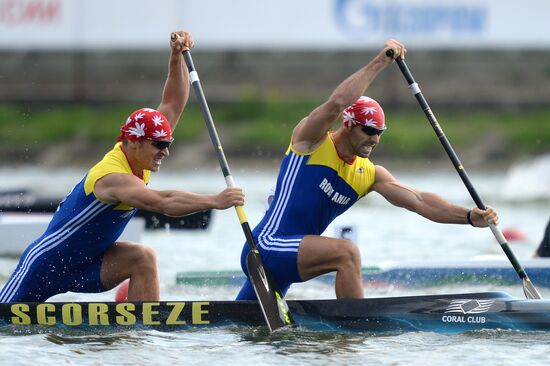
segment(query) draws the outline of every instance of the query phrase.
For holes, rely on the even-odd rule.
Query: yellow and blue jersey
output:
[[[317,149],[307,154],[296,151],[290,145],[282,161],[272,202],[263,218],[253,231],[263,263],[284,294],[292,283],[302,281],[297,268],[297,255],[300,243],[305,235],[321,235],[332,221],[347,210],[369,192],[375,180],[375,166],[369,159],[358,157],[351,163],[346,163],[339,157],[331,136],[329,133]],[[248,278],[237,297],[238,300],[251,300],[257,298]],[[241,256],[241,266],[247,274],[246,262],[249,247],[245,244]]]
[[[79,182],[59,205],[57,210],[43,235],[32,243],[24,252],[13,275],[0,292],[0,302],[19,301],[42,301],[55,294],[68,291],[83,292],[99,292],[104,290],[99,279],[99,271],[103,255],[119,237],[137,209],[121,204],[103,202],[97,198],[94,192],[95,183],[104,176],[112,173],[133,174],[132,170],[119,142],[104,157],[101,161],[91,168],[83,179]],[[142,179],[148,184],[151,171],[144,171]]]
[[[374,182],[375,176],[375,166],[369,159],[358,157],[351,163],[346,163],[339,157],[332,139],[328,135],[316,150],[308,154],[297,152],[290,145],[281,164],[273,200],[266,214],[254,231],[259,237],[265,237],[271,235],[321,235],[330,223],[368,193]]]

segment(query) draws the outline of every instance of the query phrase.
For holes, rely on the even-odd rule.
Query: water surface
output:
[[[270,335],[265,328],[225,327],[217,329],[200,329],[171,332],[149,330],[97,333],[57,330],[37,333],[27,330],[4,329],[0,333],[0,365],[142,365],[188,364],[207,365],[424,365],[428,364],[493,365],[550,364],[550,337],[545,333],[526,333],[506,331],[485,331],[454,335],[444,335],[425,332],[387,335],[313,332],[300,330]],[[333,235],[341,225],[353,226],[364,265],[387,260],[468,258],[481,255],[505,256],[489,230],[475,229],[465,225],[443,225],[430,222],[414,214],[391,206],[374,193],[359,203],[327,229],[326,235]],[[215,212],[209,229],[205,231],[166,231],[146,232],[141,241],[155,247],[158,253],[161,279],[161,295],[163,300],[231,300],[239,289],[224,286],[202,287],[175,285],[176,272],[196,270],[238,270],[243,237],[237,218],[233,210]],[[524,242],[510,244],[517,258],[529,258],[535,250],[550,215],[549,202],[535,199],[524,202],[509,199],[501,193],[506,177],[505,172],[473,172],[471,178],[485,202],[499,210],[502,228],[512,227],[520,229],[528,237]],[[48,194],[66,193],[82,176],[82,171],[64,170],[58,172],[29,168],[13,170],[0,169],[0,189],[18,188],[39,181]],[[397,178],[408,185],[438,193],[456,204],[472,207],[473,203],[453,170],[394,172]],[[246,193],[246,212],[252,225],[260,220],[265,207],[266,194],[275,181],[275,172],[239,169],[232,172]],[[220,171],[195,171],[178,174],[162,172],[152,178],[151,188],[176,188],[206,193],[218,191],[225,187]],[[453,285],[421,289],[383,288],[365,288],[366,297],[392,296],[502,290],[523,298],[521,286],[500,287]],[[293,286],[287,296],[291,299],[335,298],[332,285],[312,282]],[[102,294],[65,294],[56,296],[53,300],[112,300],[115,294],[111,292]],[[13,258],[0,258],[0,282],[4,282],[16,263]],[[549,289],[540,289],[545,297],[550,297]]]

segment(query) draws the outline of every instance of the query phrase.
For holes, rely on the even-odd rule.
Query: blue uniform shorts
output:
[[[281,291],[284,296],[293,282],[294,283],[304,282],[299,274],[297,263],[298,248],[296,245],[295,249],[282,250],[278,249],[271,243],[263,241],[257,244],[264,267]],[[250,250],[248,244],[245,244],[241,256],[241,266],[247,277],[246,281],[235,300],[256,300],[256,295],[252,285],[248,277],[248,273],[246,265],[246,258]],[[294,235],[296,236],[276,237],[275,239],[282,239],[287,241],[291,240],[299,244],[305,235]]]
[[[103,256],[76,258],[64,255],[62,251],[47,252],[39,256],[32,256],[34,245],[31,245],[23,254],[13,274],[0,291],[0,302],[16,302],[20,301],[31,302],[42,302],[54,295],[70,291],[84,293],[96,293],[106,291],[101,282],[100,273]],[[32,261],[26,259],[28,258],[36,258]]]

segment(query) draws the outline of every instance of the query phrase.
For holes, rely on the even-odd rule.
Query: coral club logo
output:
[[[451,301],[447,307],[441,319],[443,323],[472,324],[483,324],[487,322],[486,316],[478,315],[488,312],[495,300],[493,299],[488,300],[466,299],[457,299]]]

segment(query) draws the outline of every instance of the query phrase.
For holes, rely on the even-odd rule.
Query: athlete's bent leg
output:
[[[101,279],[103,286],[108,289],[112,289],[126,279],[130,278],[128,293],[128,301],[158,301],[160,298],[159,281],[156,254],[153,249],[143,245],[126,242],[117,242],[104,254],[101,270]]]
[[[361,259],[359,250],[355,244],[348,240],[318,236],[313,236],[309,235],[304,237],[300,244],[298,252],[298,270],[303,280],[308,280],[317,276],[331,272],[336,271],[335,289],[337,298],[364,298],[361,276]]]
[[[236,300],[240,301],[241,300],[256,300],[256,294],[253,287],[251,281],[250,283],[250,279],[247,278],[244,284],[238,294],[236,298]]]

